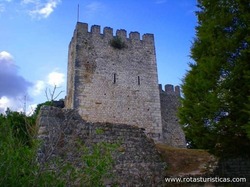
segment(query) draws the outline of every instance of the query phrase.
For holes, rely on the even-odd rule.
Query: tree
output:
[[[250,51],[249,47],[250,41],[250,4],[249,0],[198,0],[198,10],[196,14],[198,18],[198,25],[196,28],[196,36],[191,49],[191,58],[195,61],[190,64],[190,69],[184,77],[182,87],[183,93],[182,106],[179,111],[180,120],[186,133],[187,140],[189,141],[190,147],[208,149],[212,152],[221,155],[250,154],[250,140],[247,136],[247,132],[250,138],[250,61]]]

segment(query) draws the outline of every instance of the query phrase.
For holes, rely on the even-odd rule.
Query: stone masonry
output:
[[[39,127],[38,137],[43,143],[38,153],[38,159],[40,164],[49,164],[53,170],[58,169],[54,166],[53,168],[53,161],[62,159],[64,164],[70,163],[77,167],[83,168],[83,163],[81,159],[84,153],[80,152],[77,145],[80,143],[85,146],[90,147],[99,142],[114,143],[119,145],[119,146],[113,155],[114,163],[113,168],[110,172],[114,174],[114,178],[111,180],[106,180],[105,184],[110,185],[115,184],[119,186],[162,186],[164,183],[164,175],[166,164],[161,160],[160,156],[155,147],[154,142],[145,135],[144,129],[124,124],[96,123],[85,122],[75,109],[64,109],[48,106],[42,106],[37,123]],[[78,186],[75,181],[68,181],[68,186]]]
[[[146,134],[156,140],[161,140],[162,136],[162,125],[158,81],[154,37],[152,34],[144,34],[141,40],[139,32],[131,32],[128,38],[125,30],[117,30],[115,37],[113,34],[113,29],[106,26],[101,34],[100,26],[94,25],[88,32],[88,24],[78,22],[72,39],[69,46],[68,63],[68,76],[67,89],[66,108],[77,109],[84,120],[91,122],[107,122],[117,124],[127,124],[145,128]],[[118,49],[111,46],[110,42],[117,37],[124,43],[124,48]]]
[[[163,143],[167,143],[166,144],[174,147],[185,148],[186,144],[185,135],[179,123],[179,121],[177,115],[177,110],[181,103],[180,102],[180,88],[179,86],[175,86],[168,84],[169,85],[165,85],[165,90],[163,90],[162,85],[159,85],[160,92],[161,110],[162,117],[163,137]]]
[[[69,109],[77,109],[80,115],[85,120],[89,122],[97,122],[119,124],[126,124],[139,127],[144,128],[147,136],[153,139],[157,142],[164,142],[171,146],[180,147],[185,147],[186,144],[184,134],[178,122],[176,114],[177,109],[180,105],[180,89],[177,85],[175,93],[178,93],[173,95],[172,85],[166,85],[166,90],[159,89],[154,38],[153,34],[144,34],[141,39],[139,32],[131,32],[128,38],[126,30],[117,30],[115,37],[113,34],[113,29],[106,26],[101,34],[100,26],[94,25],[89,32],[88,24],[78,22],[75,29],[72,39],[69,45],[68,62],[67,89],[67,94],[65,102],[65,107]],[[123,48],[116,48],[110,44],[118,38],[123,45]]]

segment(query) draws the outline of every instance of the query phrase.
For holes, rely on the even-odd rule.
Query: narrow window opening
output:
[[[116,81],[116,73],[114,73],[114,77],[113,82],[115,85]]]
[[[140,85],[140,76],[138,76],[138,85]]]

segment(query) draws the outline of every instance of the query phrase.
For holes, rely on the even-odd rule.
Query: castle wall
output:
[[[70,44],[69,49],[68,80],[68,84],[66,104],[66,108],[74,108],[78,109],[80,114],[85,120],[93,122],[101,122],[120,123],[138,126],[145,129],[147,134],[157,140],[161,139],[162,130],[160,101],[159,94],[154,38],[152,34],[147,34],[143,35],[141,40],[139,32],[134,32],[130,33],[128,38],[125,30],[117,30],[116,35],[120,37],[125,44],[125,48],[117,49],[110,45],[110,41],[114,38],[112,28],[105,27],[101,35],[100,26],[92,26],[90,31],[88,31],[88,25],[84,23],[77,23],[73,38]]]
[[[68,62],[67,79],[67,94],[65,102],[67,104],[67,108],[73,108],[74,106],[75,93],[74,95],[75,88],[75,64],[72,63],[76,57],[76,53],[74,47],[76,44],[76,39],[72,38],[72,39],[69,45],[68,56]]]
[[[38,138],[42,143],[38,151],[38,161],[41,166],[56,172],[61,170],[60,163],[73,165],[78,172],[83,172],[84,170],[83,156],[85,153],[85,147],[91,148],[99,143],[106,143],[119,146],[112,152],[112,158],[114,162],[112,168],[108,171],[113,175],[112,180],[105,180],[104,186],[163,186],[164,182],[165,169],[166,165],[162,160],[153,143],[145,134],[143,129],[124,124],[94,123],[88,123],[81,119],[81,118],[76,110],[61,109],[59,108],[48,106],[43,106],[40,111],[37,122],[38,128],[39,126]],[[78,180],[74,177],[68,177],[67,182],[68,186],[84,186],[84,184],[76,184]]]
[[[177,118],[178,107],[180,107],[180,87],[178,86],[174,86],[170,84],[166,84],[163,90],[162,85],[159,86],[160,93],[161,107],[162,121],[163,139],[163,143],[165,143],[170,146],[175,147],[185,148],[186,144],[185,135],[179,123],[178,116]]]

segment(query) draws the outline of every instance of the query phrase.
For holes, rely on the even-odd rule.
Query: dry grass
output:
[[[210,168],[216,163],[217,159],[206,151],[205,150],[189,149],[179,148],[175,148],[167,146],[164,144],[157,144],[156,147],[157,149],[160,153],[163,159],[168,165],[168,169],[166,175],[169,176],[178,176],[203,175],[209,172]]]

